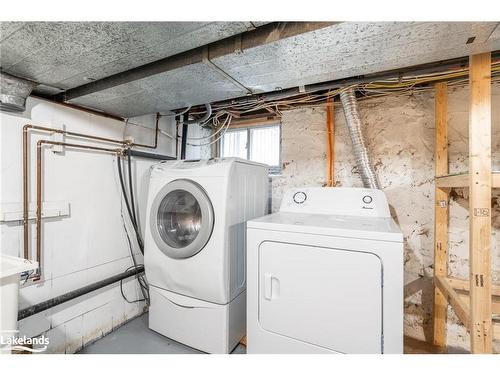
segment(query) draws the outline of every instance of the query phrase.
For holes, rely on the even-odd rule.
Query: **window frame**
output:
[[[279,160],[277,166],[269,166],[269,174],[274,175],[280,174],[282,170],[282,125],[280,120],[271,123],[259,124],[250,124],[243,126],[239,126],[229,127],[220,140],[220,153],[222,157],[227,157],[223,155],[225,134],[229,132],[246,131],[247,133],[246,155],[246,160],[251,161],[250,156],[250,145],[252,141],[251,132],[252,129],[260,129],[265,128],[278,127],[279,131]]]

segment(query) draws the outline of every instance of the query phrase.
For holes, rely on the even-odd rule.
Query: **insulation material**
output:
[[[432,341],[433,260],[434,144],[434,93],[430,91],[412,94],[360,100],[358,104],[367,148],[381,186],[388,198],[392,216],[401,227],[404,236],[405,252],[405,335],[421,340]],[[318,107],[297,109],[284,112],[282,120],[282,153],[283,169],[281,175],[273,178],[272,211],[277,211],[284,191],[294,186],[326,186],[326,108]],[[469,95],[467,87],[449,88],[449,102],[448,107],[450,154],[450,173],[468,170],[468,117]],[[450,205],[449,243],[449,267],[451,276],[468,278],[468,211],[467,190],[453,190]],[[335,178],[338,186],[362,186],[361,178],[356,165],[351,143],[341,106],[335,106]],[[500,283],[500,188],[492,191],[492,266],[493,282]],[[500,85],[493,85],[492,90],[492,148],[493,170],[500,170]],[[469,336],[450,308],[448,319],[448,346],[451,353],[469,350]],[[495,351],[500,351],[500,343],[494,342]]]

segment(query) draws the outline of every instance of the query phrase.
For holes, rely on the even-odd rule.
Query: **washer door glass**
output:
[[[170,246],[176,248],[182,248],[192,243],[198,235],[201,227],[202,217],[200,205],[194,196],[186,190],[174,190],[167,194],[162,200],[158,209],[157,218],[157,228],[161,238]]]
[[[183,179],[173,181],[162,188],[153,202],[151,213],[151,230],[156,243],[163,252],[170,257],[178,259],[190,257],[202,250],[210,238],[213,228],[213,209],[210,200],[202,187],[193,181]]]

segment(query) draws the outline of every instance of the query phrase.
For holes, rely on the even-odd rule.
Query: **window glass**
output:
[[[223,148],[222,153],[223,157],[237,157],[247,159],[247,140],[248,134],[246,129],[243,130],[227,131],[224,136],[223,143]]]
[[[269,165],[272,173],[279,173],[280,163],[280,125],[273,125],[269,126],[256,126],[240,129],[227,131],[222,139],[221,152],[221,157],[237,157],[262,163]]]
[[[264,163],[270,166],[278,166],[280,162],[280,132],[279,126],[270,127],[252,128],[250,130],[250,160],[258,162]]]

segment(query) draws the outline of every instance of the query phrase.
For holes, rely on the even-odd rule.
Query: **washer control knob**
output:
[[[363,196],[362,200],[365,204],[369,204],[372,203],[373,199],[371,196],[367,195],[366,195],[364,196]]]
[[[306,193],[301,191],[298,191],[300,192],[296,192],[293,196],[293,199],[295,203],[300,204],[304,203],[306,201],[307,197]]]

